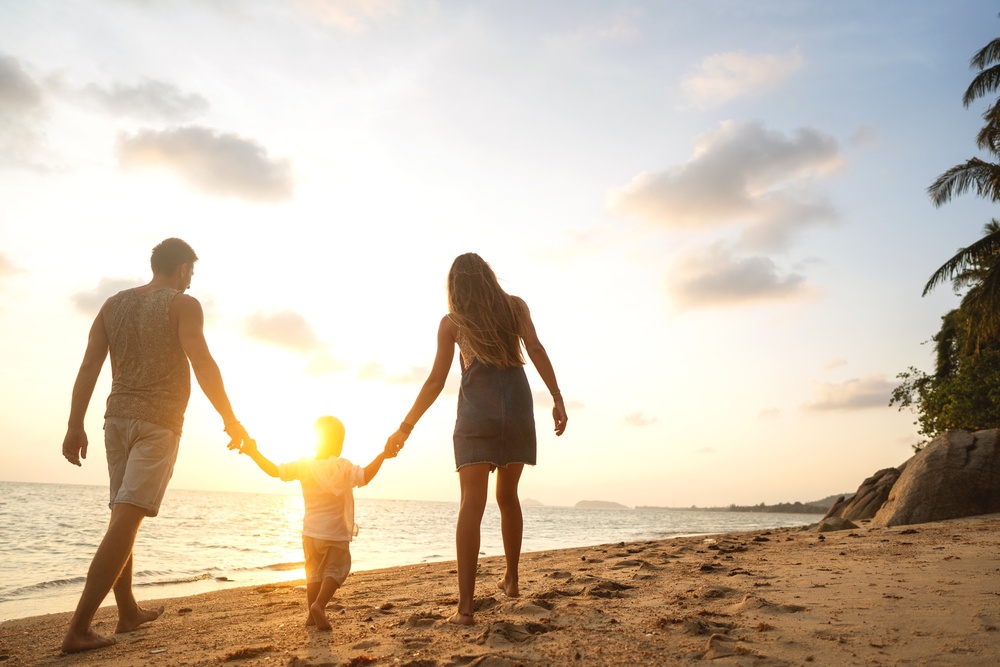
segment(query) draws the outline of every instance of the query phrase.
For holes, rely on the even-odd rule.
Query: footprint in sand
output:
[[[490,624],[476,640],[476,644],[498,647],[508,646],[512,644],[519,644],[533,640],[536,636],[560,629],[553,624],[538,622],[529,622],[522,625],[505,621],[497,621]]]
[[[775,604],[757,596],[748,593],[741,602],[730,608],[733,613],[740,613],[752,610],[758,610],[775,613],[796,613],[806,611],[807,608],[801,605]]]

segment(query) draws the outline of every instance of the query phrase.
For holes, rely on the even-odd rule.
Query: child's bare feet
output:
[[[469,626],[474,624],[475,622],[473,613],[469,612],[456,612],[446,620],[452,624]]]
[[[71,633],[67,633],[61,645],[61,650],[66,653],[74,653],[91,650],[108,646],[115,644],[116,640],[111,637],[104,637],[98,634],[89,628],[86,633],[81,634]]]
[[[305,626],[314,626],[315,624],[315,620],[313,619],[311,609],[307,609],[307,618],[305,622]]]
[[[328,621],[324,607],[319,605],[318,602],[314,602],[310,607],[310,614],[314,622],[317,629],[329,631],[333,628]]]
[[[118,623],[115,632],[119,634],[133,631],[143,624],[157,619],[164,612],[164,607],[160,605],[157,609],[147,610],[137,607],[136,613],[124,616],[120,615]]]
[[[496,584],[498,589],[504,593],[507,597],[514,598],[519,597],[519,589],[517,581],[509,582],[506,577],[497,580]]]

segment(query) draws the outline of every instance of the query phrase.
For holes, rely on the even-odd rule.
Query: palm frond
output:
[[[942,174],[927,190],[934,206],[940,206],[948,201],[954,196],[963,194],[974,186],[978,195],[995,201],[1000,200],[1000,165],[982,160],[978,158],[971,158],[963,164],[954,166]]]
[[[943,316],[941,329],[933,338],[935,345],[935,375],[939,378],[950,377],[957,369],[957,353],[958,337],[962,315],[958,309],[953,309]]]
[[[984,344],[991,341],[995,341],[1000,333],[1000,269],[995,268],[988,272],[979,285],[968,293],[962,303],[961,308],[966,311],[970,319],[970,344],[974,341],[977,351]]]
[[[966,108],[978,98],[988,93],[996,91],[1000,86],[1000,65],[996,65],[984,70],[975,76],[963,96],[963,103]]]
[[[966,248],[962,248],[933,274],[925,286],[921,296],[925,296],[940,284],[959,278],[971,270],[983,270],[979,281],[980,285],[985,284],[992,274],[1000,273],[1000,228],[992,231]],[[994,220],[987,224],[987,228],[998,222]]]
[[[990,42],[976,53],[970,60],[970,67],[981,70],[985,69],[990,64],[996,62],[1000,62],[1000,37]]]
[[[977,136],[977,145],[980,149],[987,150],[996,155],[1000,155],[1000,102],[992,104],[983,114],[984,125]]]

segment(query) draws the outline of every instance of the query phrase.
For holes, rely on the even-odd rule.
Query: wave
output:
[[[84,576],[67,578],[48,581],[38,583],[9,590],[0,599],[0,601],[6,601],[15,597],[29,597],[33,593],[50,591],[56,588],[80,584],[85,583],[86,577]]]

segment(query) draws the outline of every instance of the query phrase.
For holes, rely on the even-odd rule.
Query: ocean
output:
[[[138,600],[181,596],[227,588],[304,578],[300,534],[303,505],[301,496],[169,489],[158,516],[144,521],[134,552],[134,584]],[[0,621],[55,612],[72,611],[81,592],[89,564],[109,518],[107,487],[95,486],[0,482]],[[622,542],[805,525],[818,521],[818,515],[729,512],[691,509],[588,509],[525,505],[523,552]],[[454,559],[454,529],[458,503],[356,498],[356,522],[361,529],[352,546],[353,571]],[[503,554],[498,509],[490,503],[483,520],[481,552],[486,556]],[[113,604],[112,595],[104,603]]]

